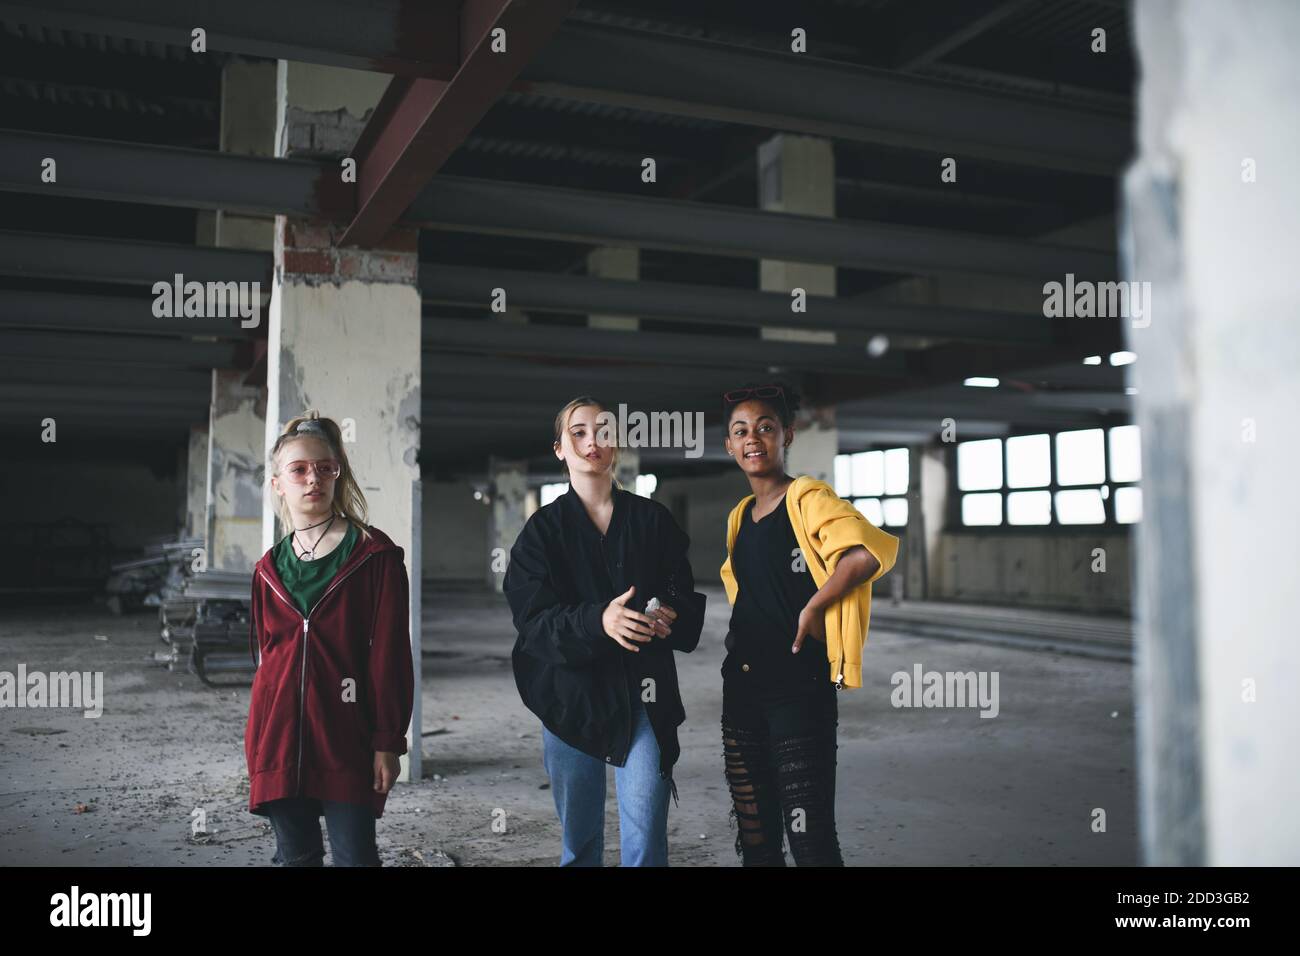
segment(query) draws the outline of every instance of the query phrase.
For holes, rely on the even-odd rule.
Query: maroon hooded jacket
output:
[[[387,798],[373,789],[375,751],[406,753],[406,731],[412,715],[414,683],[409,631],[409,588],[402,550],[385,533],[368,525],[369,537],[359,536],[353,550],[310,612],[304,617],[278,576],[271,549],[255,565],[252,581],[250,647],[257,662],[244,744],[250,779],[249,811],[266,816],[266,801],[298,796],[369,805],[380,818]]]

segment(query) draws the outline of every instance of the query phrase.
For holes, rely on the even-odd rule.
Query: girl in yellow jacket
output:
[[[727,451],[748,478],[752,492],[733,509],[727,523],[727,559],[720,570],[732,610],[723,668],[723,734],[726,774],[738,823],[736,848],[745,866],[785,866],[781,834],[786,836],[797,866],[842,866],[834,815],[838,688],[861,686],[861,658],[870,616],[871,584],[894,565],[899,539],[875,527],[822,480],[785,474],[786,452],[792,442],[798,399],[786,385],[777,384],[740,387],[724,394]]]

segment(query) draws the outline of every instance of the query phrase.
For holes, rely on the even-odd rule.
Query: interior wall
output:
[[[1130,538],[1127,533],[1092,535],[1040,533],[990,534],[946,532],[940,535],[937,561],[930,566],[933,599],[980,603],[990,603],[1104,613],[1129,613],[1131,606]],[[1097,547],[1104,550],[1104,571],[1093,570]]]
[[[11,453],[0,471],[0,493],[12,506],[0,520],[0,603],[40,593],[54,594],[67,589],[83,594],[99,590],[112,564],[140,557],[142,546],[155,540],[176,539],[184,503],[184,473],[176,466],[184,460],[183,449],[168,449],[167,462],[157,445],[149,455],[132,456],[130,448],[102,449],[79,447],[79,443],[62,450],[43,445],[35,454]],[[64,526],[56,530],[40,527],[57,523]],[[84,530],[79,524],[103,526]]]
[[[116,561],[136,557],[140,548],[149,541],[176,536],[179,530],[177,515],[184,503],[175,471],[159,472],[147,463],[111,460],[88,463],[83,459],[69,462],[29,460],[11,461],[0,472],[0,494],[13,506],[0,524],[52,522],[68,518],[107,525]]]
[[[422,580],[483,583],[488,567],[489,558],[487,543],[489,507],[473,498],[474,487],[467,481],[434,482],[426,480],[423,484],[422,535]]]
[[[653,497],[671,510],[678,523],[691,539],[689,555],[695,579],[700,583],[721,586],[720,568],[726,557],[726,522],[731,509],[750,492],[748,483],[737,467],[725,472],[697,478],[680,478],[661,480]]]

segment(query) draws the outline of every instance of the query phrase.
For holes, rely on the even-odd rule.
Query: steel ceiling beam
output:
[[[925,387],[917,387],[894,391],[884,398],[891,400],[925,400],[940,398],[944,400],[964,401],[978,395],[1008,398],[1019,398],[1036,394],[1050,395],[1061,394],[1054,389],[1067,389],[1114,395],[1122,394],[1127,383],[1124,367],[1086,366],[1081,363],[1059,363],[1018,369],[997,376],[1000,386],[992,389],[965,385],[960,381]]]
[[[423,227],[732,256],[808,262],[905,274],[962,274],[1020,276],[1045,281],[1073,273],[1077,278],[1108,279],[1117,273],[1116,254],[1022,239],[745,209],[733,206],[439,175],[421,192],[402,218],[408,224]],[[224,209],[236,198],[244,211],[337,219],[339,177],[330,164],[267,158],[0,131],[0,190]],[[41,156],[61,155],[67,159],[56,183],[39,184]],[[107,149],[113,161],[100,166],[96,159]]]
[[[222,343],[166,341],[162,339],[108,334],[40,332],[0,332],[0,355],[7,359],[26,359],[71,364],[101,365],[109,363],[125,367],[150,367],[193,368],[242,367],[240,346]]]
[[[0,352],[0,381],[15,384],[83,384],[114,388],[128,388],[139,381],[137,370],[102,364],[92,366],[40,359],[15,359]],[[211,369],[199,370],[156,368],[147,373],[149,385],[194,394],[211,394]]]
[[[0,421],[15,422],[30,421],[37,426],[44,417],[54,418],[58,426],[70,421],[101,421],[124,424],[145,422],[166,423],[187,423],[205,420],[207,416],[202,414],[202,409],[197,410],[161,403],[144,403],[111,405],[99,403],[73,403],[48,400],[38,403],[20,400],[0,399]]]
[[[126,297],[27,290],[0,289],[0,329],[54,329],[76,331],[126,333],[187,337],[201,335],[240,339],[247,338],[254,330],[241,328],[239,318],[212,318],[194,317],[158,318],[153,315],[153,298],[149,296]],[[7,270],[0,252],[0,274]],[[4,243],[4,237],[0,235],[0,248]]]
[[[937,429],[944,419],[955,419],[959,429],[966,416],[991,421],[1040,425],[1065,425],[1083,421],[1091,421],[1107,413],[1099,410],[1070,407],[1043,407],[1024,402],[997,400],[988,397],[972,396],[962,401],[937,399],[930,401],[890,401],[852,402],[837,406],[837,421],[869,423],[877,419],[909,419],[932,422]]]
[[[445,18],[430,31],[459,38],[459,64],[451,80],[394,76],[358,139],[352,154],[358,166],[355,214],[339,239],[340,245],[374,246],[394,227],[401,215],[533,57],[546,45],[577,0],[462,0],[458,17],[452,5],[441,5]],[[504,49],[497,46],[496,30],[503,32]]]
[[[8,381],[0,382],[0,401],[25,402],[39,408],[51,403],[72,402],[101,406],[162,404],[184,408],[190,411],[201,410],[209,405],[208,397],[203,390],[164,387],[155,385],[146,378],[117,386],[98,384],[42,383],[15,383]]]
[[[967,156],[1104,175],[1116,175],[1132,151],[1132,125],[1127,119],[1063,108],[1054,104],[802,55],[770,52],[708,41],[572,20],[566,22],[510,88],[535,94],[809,134],[922,149],[943,156]],[[192,28],[206,22],[210,49],[387,72],[402,76],[452,80],[459,58],[439,24],[449,4],[402,0],[371,0],[360,10],[351,2],[329,0],[328,8],[303,0],[168,3],[164,0],[142,0],[126,13],[107,12],[90,0],[0,3],[0,16],[18,21],[190,47]]]
[[[338,218],[349,212],[351,199],[335,168],[320,162],[297,159],[253,157],[200,149],[141,144],[0,128],[0,190],[69,197],[270,215],[279,213],[307,218]],[[55,160],[56,182],[42,183],[43,162],[46,158]]]
[[[1058,409],[1073,409],[1083,412],[1133,414],[1133,397],[1123,392],[1043,390],[1026,394],[1023,399],[1033,406]]]
[[[793,54],[779,54],[708,41],[588,23],[569,22],[524,74],[527,90],[536,94],[739,124],[934,151],[939,156],[966,156],[1102,175],[1116,175],[1132,153],[1133,131],[1129,119],[1071,110],[1042,101],[1002,96],[969,87]]]
[[[425,352],[423,356],[424,394],[431,395],[453,390],[444,386],[468,384],[474,394],[481,388],[509,393],[516,391],[525,394],[551,383],[580,391],[586,388],[621,386],[647,380],[667,388],[701,388],[715,381],[730,383],[737,376],[734,368],[701,367],[677,368],[655,364],[634,365],[622,363],[616,364],[588,360],[566,361],[533,361],[517,358]]]
[[[889,332],[977,341],[987,340],[1039,345],[1053,340],[1053,321],[1039,316],[944,307],[900,305],[809,295],[806,313],[792,313],[790,294],[692,284],[613,279],[422,262],[419,277],[424,302],[486,306],[496,288],[506,288],[512,307],[583,314],[599,313],[749,327],[769,325],[862,333]]]
[[[1030,277],[1037,281],[1062,280],[1068,271],[1078,278],[1107,279],[1117,273],[1116,254],[1024,239],[738,208],[734,206],[447,176],[433,180],[407,211],[406,222],[422,227],[668,250],[692,253],[806,262],[904,274],[964,274]]]
[[[186,281],[260,282],[263,295],[269,295],[272,259],[269,253],[106,238],[6,231],[0,231],[0,275],[153,286],[155,282],[173,282],[175,274],[181,273]],[[51,311],[58,306],[45,300],[48,304],[37,307]]]
[[[902,445],[922,443],[932,440],[940,435],[941,427],[932,420],[921,421],[910,419],[879,419],[867,425],[837,423],[840,450],[844,453],[859,451],[874,444],[895,443]],[[1012,427],[1004,422],[962,419],[962,436],[967,437],[1001,437],[1012,433]]]
[[[494,288],[507,288],[513,306],[577,314],[606,313],[753,328],[763,325],[837,330],[862,334],[887,333],[1030,345],[1050,343],[1070,326],[1037,316],[943,307],[916,306],[808,296],[806,313],[791,313],[789,296],[779,293],[691,284],[625,280],[425,263],[420,265],[420,284],[425,302],[481,306],[489,302]],[[269,294],[270,257],[264,253],[74,237],[0,232],[0,274],[147,285],[183,274],[187,281],[234,281],[238,277],[263,283],[263,295]],[[243,339],[247,333],[235,319],[153,317],[151,297],[115,297],[32,290],[0,290],[0,327],[58,328],[174,335],[209,334]]]
[[[621,331],[575,327],[435,318],[425,321],[421,340],[425,352],[462,352],[480,354],[582,358],[693,366],[717,366],[759,369],[774,367],[808,371],[831,370],[868,377],[897,377],[905,374],[904,356],[891,354],[871,359],[864,350],[845,346],[803,344],[750,338]]]
[[[369,0],[361,7],[353,0],[208,0],[133,0],[129,3],[107,4],[93,0],[40,0],[40,2],[0,2],[0,19],[27,24],[191,48],[193,28],[204,27],[208,50],[414,76],[444,76],[455,72],[458,51],[455,34],[443,29],[449,9],[454,16],[457,3],[441,0]]]
[[[1091,389],[1108,389],[1114,392],[1120,392],[1128,382],[1129,366],[1113,366],[1106,363],[1104,354],[1102,365],[1084,365],[1082,359],[1073,362],[1045,365],[1011,371],[1000,377],[1004,385],[1012,383],[1041,384],[1064,388]]]

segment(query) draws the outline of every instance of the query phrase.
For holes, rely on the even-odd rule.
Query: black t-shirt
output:
[[[729,652],[722,671],[725,676],[745,678],[757,686],[767,688],[793,686],[829,679],[824,644],[809,636],[798,654],[791,653],[800,613],[818,589],[793,531],[784,497],[773,510],[756,522],[752,519],[753,501],[745,508],[731,554],[732,566],[738,586],[727,642]]]

